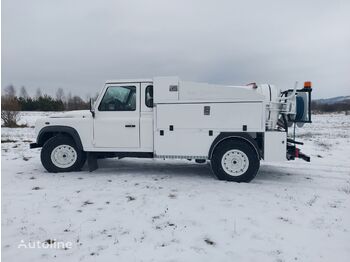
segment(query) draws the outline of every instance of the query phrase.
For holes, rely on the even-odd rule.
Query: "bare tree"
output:
[[[25,87],[23,85],[20,90],[19,97],[23,98],[24,99],[30,98],[29,97],[28,93]]]
[[[14,86],[12,85],[10,85],[6,87],[4,91],[4,96],[6,97],[10,97],[12,98],[16,96],[16,90]]]
[[[86,100],[87,104],[90,100],[92,98],[90,93],[86,94],[85,102]]]
[[[56,100],[59,101],[63,101],[65,100],[65,96],[64,91],[62,88],[58,88],[56,92]]]
[[[5,95],[1,97],[1,104],[2,108],[1,113],[1,118],[5,127],[16,127],[18,126],[17,122],[18,122],[20,117],[19,116],[20,106],[17,99],[13,96],[14,97],[9,96],[13,94],[12,92],[10,95]]]
[[[80,98],[82,97],[75,95],[73,97],[70,91],[67,96],[66,104],[65,105],[65,109],[68,110],[83,110],[89,109],[89,101],[84,101],[84,99]]]
[[[67,102],[72,99],[72,94],[73,93],[69,92],[66,99],[67,101]]]
[[[72,98],[72,94],[70,91],[66,97],[65,102],[65,110],[69,110],[69,102],[70,102]]]
[[[40,88],[37,88],[35,97],[38,99],[40,97],[42,97],[42,92]]]
[[[96,101],[99,95],[99,93],[97,91],[93,97],[92,97],[94,101]]]

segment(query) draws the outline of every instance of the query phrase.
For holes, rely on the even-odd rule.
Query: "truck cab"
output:
[[[141,157],[167,159],[191,159],[201,162],[210,161],[214,174],[220,179],[239,182],[248,182],[254,178],[260,166],[260,160],[273,161],[282,161],[295,158],[296,153],[302,155],[293,144],[288,143],[288,127],[290,123],[311,122],[308,105],[310,97],[301,94],[311,94],[310,88],[299,90],[300,96],[297,95],[296,88],[282,92],[278,89],[269,85],[228,86],[182,81],[177,77],[157,77],[152,79],[115,80],[106,82],[97,99],[91,106],[90,110],[75,111],[60,113],[38,120],[35,127],[37,138],[36,143],[31,144],[31,148],[42,147],[41,162],[49,172],[66,172],[80,170],[87,159],[90,172],[97,168],[97,159],[108,157]],[[305,98],[301,100],[303,110],[297,118],[297,96]]]
[[[119,81],[108,81],[94,105],[92,111],[94,115],[93,120],[93,132],[92,150],[136,152],[153,152],[153,82],[150,80],[140,80],[134,81],[123,80]]]

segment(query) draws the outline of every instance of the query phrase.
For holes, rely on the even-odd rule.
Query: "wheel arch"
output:
[[[251,145],[254,149],[258,155],[259,159],[262,159],[262,154],[257,142],[256,141],[252,136],[247,133],[239,132],[221,132],[214,140],[210,147],[208,155],[208,159],[211,159],[214,151],[217,146],[224,142],[228,140],[239,140],[244,141]]]
[[[75,143],[79,150],[83,150],[83,146],[80,137],[78,133],[74,128],[67,126],[62,126],[57,125],[53,126],[49,126],[42,128],[39,132],[37,139],[37,143],[39,146],[43,146],[46,141],[56,135],[59,134],[67,135],[73,139]]]

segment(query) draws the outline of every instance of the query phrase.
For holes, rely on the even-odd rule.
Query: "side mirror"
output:
[[[90,98],[90,111],[92,115],[93,119],[95,116],[94,102],[92,98]]]

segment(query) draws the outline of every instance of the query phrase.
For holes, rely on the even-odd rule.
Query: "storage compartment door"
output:
[[[279,162],[286,161],[286,150],[287,146],[286,139],[286,134],[287,133],[283,132],[271,131],[273,132],[265,132],[264,139],[264,160],[268,162]]]

